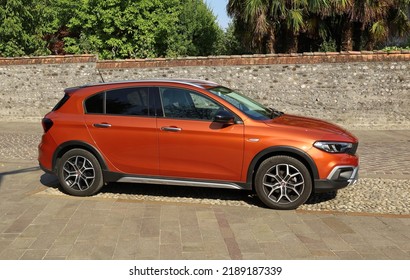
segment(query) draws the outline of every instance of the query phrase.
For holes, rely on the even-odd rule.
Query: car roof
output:
[[[220,85],[216,83],[211,81],[204,80],[188,79],[148,79],[144,80],[132,80],[118,81],[110,82],[96,83],[86,84],[82,86],[72,87],[64,89],[66,93],[71,93],[77,91],[78,89],[90,87],[100,86],[113,85],[122,84],[126,85],[130,84],[134,85],[140,83],[170,83],[178,85],[189,85],[203,89],[207,89],[218,86]]]

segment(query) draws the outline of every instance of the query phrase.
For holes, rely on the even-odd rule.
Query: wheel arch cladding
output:
[[[304,164],[307,168],[310,174],[312,179],[313,184],[314,180],[319,178],[319,175],[317,167],[313,159],[306,153],[302,150],[293,147],[285,146],[278,146],[276,147],[270,147],[258,153],[253,159],[250,164],[248,168],[247,177],[247,183],[253,186],[254,184],[254,178],[257,170],[262,162],[266,159],[273,156],[280,156],[280,155],[292,157],[298,160]]]
[[[60,158],[67,152],[70,150],[78,148],[78,149],[82,149],[87,151],[94,155],[97,159],[101,166],[102,170],[108,170],[104,159],[100,152],[94,147],[91,145],[85,142],[79,141],[69,141],[61,144],[55,151],[53,155],[52,164],[52,169],[55,173],[57,167],[57,163]]]

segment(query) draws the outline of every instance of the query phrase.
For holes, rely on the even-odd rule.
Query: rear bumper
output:
[[[336,166],[332,171],[326,179],[318,179],[314,181],[314,189],[316,193],[327,192],[336,190],[352,185],[356,183],[358,179],[358,175],[359,167],[357,166]]]
[[[40,169],[46,173],[53,174],[55,173],[50,170],[46,168],[39,162],[39,167],[42,168]]]

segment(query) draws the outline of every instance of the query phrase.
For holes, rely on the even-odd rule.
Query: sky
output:
[[[204,0],[213,11],[214,15],[217,16],[217,20],[220,26],[225,29],[227,28],[230,21],[230,19],[227,14],[226,10],[226,6],[228,2],[228,0]]]

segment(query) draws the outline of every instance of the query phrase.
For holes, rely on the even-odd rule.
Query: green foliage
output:
[[[410,51],[410,46],[405,47],[393,46],[387,46],[389,47],[385,47],[381,50],[387,52],[395,51],[399,51],[403,50]]]
[[[216,18],[202,0],[102,0],[80,0],[76,1],[68,0],[0,0],[0,56],[38,55],[51,53],[71,53],[75,54],[94,53],[105,59],[130,58],[165,57],[172,57],[188,55],[208,55],[216,53],[223,36],[223,32],[216,23]]]
[[[0,56],[19,56],[31,54],[38,55],[48,54],[49,52],[46,47],[46,43],[43,39],[43,35],[50,29],[50,27],[55,22],[43,14],[43,11],[47,11],[47,6],[50,1],[44,0],[34,1],[36,0],[0,0]]]
[[[325,40],[320,44],[319,51],[322,52],[336,52],[337,50],[337,48],[336,43],[334,39],[327,39],[329,40]]]
[[[215,54],[220,55],[238,55],[246,53],[246,51],[242,44],[241,44],[240,40],[235,32],[235,28],[234,24],[231,23],[221,36],[221,39],[217,41],[219,43],[216,51]]]

